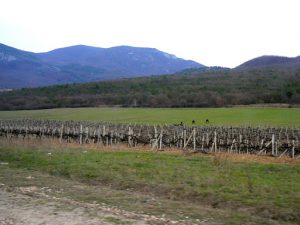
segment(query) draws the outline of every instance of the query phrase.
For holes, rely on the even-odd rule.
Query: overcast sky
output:
[[[249,59],[263,55],[281,55],[293,57],[300,55],[300,0],[0,0],[0,42],[21,49],[36,52],[48,51],[56,48],[80,44],[102,47],[108,47],[120,45],[127,45],[141,47],[153,47],[185,59],[191,59],[208,66],[218,65],[219,66],[234,67]]]

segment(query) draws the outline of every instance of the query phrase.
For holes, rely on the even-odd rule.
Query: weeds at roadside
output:
[[[299,221],[299,198],[295,197],[299,195],[300,167],[296,164],[292,165],[280,164],[266,164],[233,162],[228,155],[217,154],[210,156],[196,154],[187,156],[177,153],[172,153],[144,151],[130,151],[118,150],[112,151],[97,149],[90,149],[74,147],[68,148],[57,146],[27,146],[6,144],[0,146],[0,159],[8,163],[10,167],[24,168],[78,181],[90,185],[104,185],[119,190],[130,190],[134,192],[149,193],[154,196],[184,202],[196,204],[205,204],[217,209],[226,207],[233,210],[247,208],[254,213],[272,217],[280,216],[285,221]],[[266,210],[256,210],[258,207]]]

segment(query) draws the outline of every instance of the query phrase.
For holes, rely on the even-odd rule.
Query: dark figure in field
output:
[[[195,124],[195,120],[192,120],[192,124]]]
[[[206,123],[209,123],[209,121],[210,120],[206,119]]]
[[[183,122],[180,122],[180,124],[174,124],[174,126],[183,126]]]

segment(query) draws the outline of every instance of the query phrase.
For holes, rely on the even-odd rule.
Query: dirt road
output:
[[[4,187],[6,186],[2,184],[0,191],[0,225],[36,225],[40,224],[47,225],[84,225],[129,224],[141,225],[148,224],[179,224],[175,221],[171,221],[163,218],[159,218],[152,216],[144,215],[140,215],[122,210],[101,205],[78,202],[65,198],[58,198],[48,195],[36,186],[14,188],[16,189]]]
[[[289,225],[297,223],[277,221],[270,218],[264,218],[252,213],[251,208],[237,208],[233,210],[229,207],[221,207],[217,208],[206,204],[194,204],[190,202],[172,200],[157,196],[147,192],[139,192],[132,189],[118,190],[108,185],[92,184],[77,181],[36,171],[11,167],[8,163],[0,165],[0,225],[97,225],[101,224],[134,225],[141,225],[145,224],[158,225],[169,225],[173,224],[188,225],[192,225],[199,224],[203,225],[240,224],[256,224]]]

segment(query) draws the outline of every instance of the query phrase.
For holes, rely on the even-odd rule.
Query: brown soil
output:
[[[294,159],[290,157],[286,156],[279,158],[274,157],[270,156],[262,156],[246,154],[225,153],[215,153],[211,155],[215,157],[221,157],[219,158],[237,162],[259,163],[270,164],[300,164],[300,159]]]

